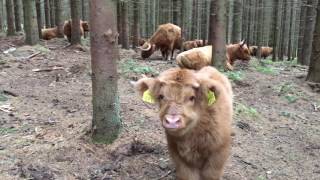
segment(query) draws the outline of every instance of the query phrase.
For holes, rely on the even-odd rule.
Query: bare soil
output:
[[[128,82],[140,78],[142,73],[153,76],[166,69],[176,66],[174,62],[162,61],[159,55],[155,55],[148,61],[139,59],[139,54],[132,50],[120,50],[119,70],[120,76],[118,88],[120,95],[123,129],[117,141],[111,145],[99,145],[91,143],[90,134],[92,107],[91,102],[91,76],[89,48],[69,48],[66,40],[58,39],[41,43],[41,46],[24,46],[21,36],[11,38],[0,38],[0,110],[0,175],[0,179],[124,179],[175,179],[174,168],[169,158],[163,131],[158,119],[156,106],[143,103]],[[249,65],[237,64],[235,72],[227,74],[233,81],[235,117],[233,122],[234,132],[232,153],[225,170],[224,180],[290,180],[294,179],[305,180],[320,180],[320,94],[312,90],[304,80],[308,68],[290,63],[276,63],[268,65],[268,68],[258,66],[255,59]],[[15,51],[3,54],[9,47],[16,47]]]

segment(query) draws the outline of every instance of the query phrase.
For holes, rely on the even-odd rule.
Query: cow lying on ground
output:
[[[205,66],[207,66],[211,64],[212,54],[212,46],[203,46],[205,47],[195,48],[184,52],[179,54],[176,59],[177,63],[181,68],[185,68],[198,70]],[[238,59],[240,60],[249,61],[250,59],[250,55],[249,50],[246,44],[245,44],[243,40],[241,43],[228,45],[226,47],[226,58],[225,65],[226,69],[231,70],[233,70],[233,66],[234,62]]]
[[[177,179],[207,180],[212,179],[218,180],[222,177],[225,164],[230,154],[232,110],[232,90],[229,80],[222,74],[212,67],[206,67],[197,72],[188,69],[172,68],[162,73],[156,78],[143,78],[134,84],[140,94],[146,102],[157,103],[160,109],[159,114],[161,123],[165,130],[170,156],[175,165]]]
[[[261,49],[261,57],[265,59],[266,58],[272,54],[273,52],[273,48],[264,46],[262,46]],[[257,56],[258,54],[257,55],[258,51],[258,46],[250,46],[250,55],[253,56]]]
[[[170,23],[166,23],[168,24],[159,25],[159,26],[156,32],[152,35],[150,39],[149,39],[140,47],[141,51],[141,55],[143,59],[150,57],[155,51],[159,49],[161,51],[163,59],[165,60],[169,60],[173,58],[174,50],[176,49],[180,49],[181,45],[181,29],[180,27]],[[171,52],[171,57],[169,56],[170,54]]]
[[[66,21],[64,22],[64,26],[63,28],[64,34],[67,38],[70,43],[71,39],[71,27],[72,25],[71,20]],[[80,20],[80,35],[83,36],[84,32],[88,32],[89,30],[89,25],[87,21],[84,21]]]
[[[51,28],[41,29],[41,31],[42,39],[46,40],[50,40],[57,37],[58,32],[57,27],[53,27],[55,28]]]

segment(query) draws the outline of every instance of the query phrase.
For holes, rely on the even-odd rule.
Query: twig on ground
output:
[[[55,70],[62,70],[65,68],[61,67],[59,67],[55,66],[51,68],[39,69],[32,69],[33,72],[49,72]]]
[[[170,169],[168,172],[157,179],[158,180],[160,180],[166,177],[172,173],[172,171]]]

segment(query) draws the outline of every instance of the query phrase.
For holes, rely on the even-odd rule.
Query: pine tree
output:
[[[71,43],[72,45],[81,44],[81,39],[80,22],[80,2],[81,4],[80,0],[71,0],[70,3],[71,13],[71,17],[72,21],[71,24]]]
[[[14,6],[15,24],[16,31],[18,32],[22,30],[21,25],[22,24],[21,21],[21,11],[22,13],[21,4],[21,0],[13,0]]]
[[[91,57],[92,71],[93,105],[92,136],[94,142],[99,143],[112,143],[117,138],[121,128],[120,111],[120,107],[117,84],[117,62],[119,58],[119,53],[117,40],[116,11],[115,13],[116,6],[114,0],[90,0],[90,15],[91,31],[90,35],[91,39]]]
[[[15,32],[14,17],[13,4],[12,0],[6,0],[6,4],[7,20],[7,35],[10,36],[15,35]]]
[[[62,4],[62,0],[55,0],[55,22],[57,27],[58,33],[57,32],[57,37],[63,38],[64,37],[63,30],[64,21],[63,20],[63,13]]]
[[[36,5],[35,0],[27,0],[29,1],[24,0],[23,2],[24,20],[25,42],[26,44],[33,45],[37,44],[39,40],[39,36],[36,14]]]

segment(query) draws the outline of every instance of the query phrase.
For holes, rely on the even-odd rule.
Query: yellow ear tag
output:
[[[151,94],[149,90],[146,90],[143,94],[142,100],[145,102],[153,104],[154,102],[155,104],[155,99]]]
[[[207,95],[208,100],[208,104],[209,106],[215,103],[216,102],[216,98],[214,92],[210,91],[209,91]]]

